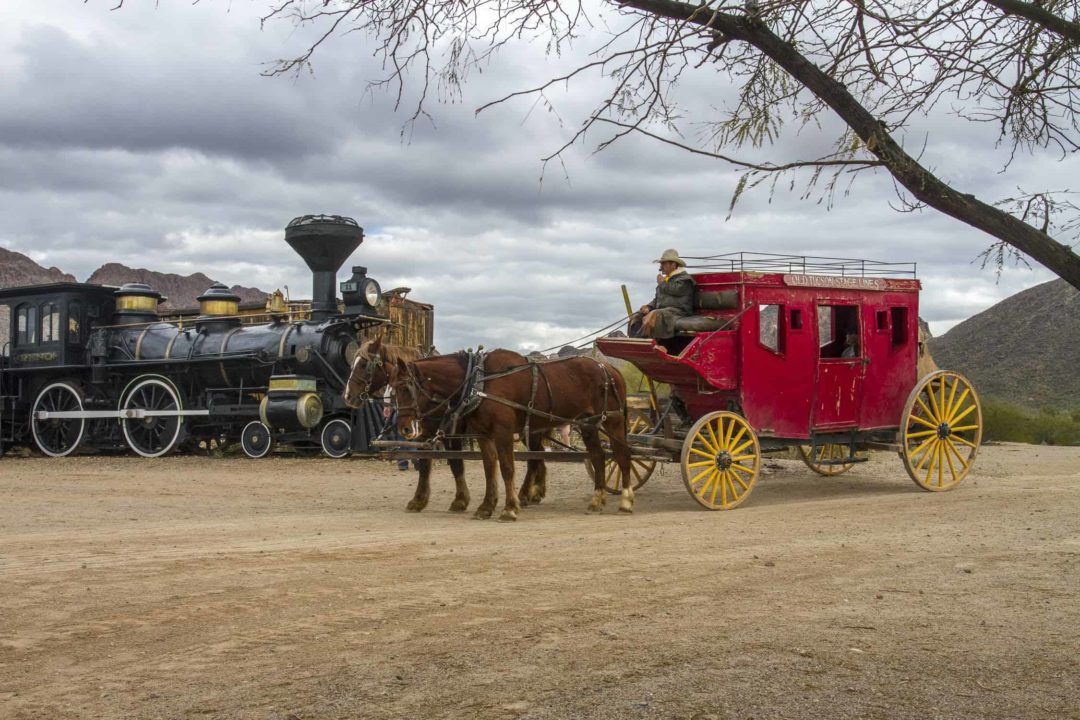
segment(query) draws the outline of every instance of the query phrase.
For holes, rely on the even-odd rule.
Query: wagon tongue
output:
[[[336,275],[339,268],[364,240],[363,229],[351,218],[333,215],[307,215],[292,219],[285,230],[285,240],[304,260],[313,273],[313,286],[311,319],[319,322],[338,313],[336,293]]]

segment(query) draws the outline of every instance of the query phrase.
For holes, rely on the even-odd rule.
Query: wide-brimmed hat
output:
[[[653,261],[657,263],[668,262],[674,262],[681,267],[686,267],[686,262],[679,257],[677,249],[667,249],[662,254],[660,258]]]

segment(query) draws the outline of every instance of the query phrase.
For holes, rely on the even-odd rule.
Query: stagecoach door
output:
[[[863,330],[858,305],[822,304],[817,307],[818,352],[814,402],[811,423],[814,430],[842,429],[856,426],[863,398],[863,384],[866,366]]]

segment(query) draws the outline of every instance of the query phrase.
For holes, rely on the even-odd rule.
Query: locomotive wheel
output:
[[[261,421],[252,421],[245,426],[241,434],[241,447],[247,456],[254,459],[265,457],[273,447],[272,438],[269,429]]]
[[[339,418],[330,421],[324,425],[320,438],[323,453],[329,457],[337,459],[346,457],[351,453],[352,429],[348,422]]]
[[[732,412],[722,411],[708,414],[698,420],[692,427],[684,440],[681,458],[681,467],[685,486],[697,502],[710,510],[733,509],[743,502],[750,493],[759,476],[761,464],[761,451],[756,433],[744,418]]]
[[[631,476],[632,488],[636,490],[643,486],[653,474],[657,465],[656,461],[631,457]],[[613,458],[606,457],[604,467],[604,482],[605,488],[609,494],[617,495],[621,493],[622,476],[617,464]],[[627,433],[640,433],[652,427],[647,414],[641,413],[634,413],[631,418]],[[591,461],[587,457],[584,462],[589,479],[593,480],[593,469]]]
[[[975,459],[980,445],[983,425],[980,404],[974,388],[964,376],[950,371],[938,371],[923,378],[912,391],[906,404],[899,431],[900,456],[909,475],[916,484],[928,491],[943,491],[951,489],[960,483],[968,473]]]
[[[52,457],[63,457],[72,453],[79,445],[84,435],[86,420],[81,418],[51,418],[39,420],[36,416],[39,411],[58,412],[83,411],[82,396],[75,387],[65,382],[58,382],[45,387],[38,395],[33,406],[31,416],[31,429],[34,440],[39,449],[45,454]]]
[[[121,420],[123,434],[129,447],[140,456],[150,458],[160,457],[174,449],[180,439],[183,419],[177,415],[158,415],[139,418],[125,418]],[[182,409],[178,394],[170,382],[160,377],[150,377],[137,382],[125,395],[121,406],[122,410],[141,410],[167,412],[176,412]]]
[[[845,473],[853,467],[855,463],[845,463],[840,465],[830,464],[824,464],[824,461],[842,459],[849,456],[849,449],[847,445],[832,443],[826,443],[817,446],[815,451],[810,445],[799,445],[798,449],[800,456],[805,464],[816,473],[823,476],[835,476]]]

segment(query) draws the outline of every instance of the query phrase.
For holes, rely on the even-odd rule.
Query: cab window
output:
[[[37,343],[37,332],[38,328],[37,317],[37,307],[26,305],[20,305],[16,311],[16,345],[31,345]]]
[[[60,313],[59,306],[54,303],[45,303],[41,305],[40,312],[41,327],[40,338],[42,343],[54,342],[60,340]]]

